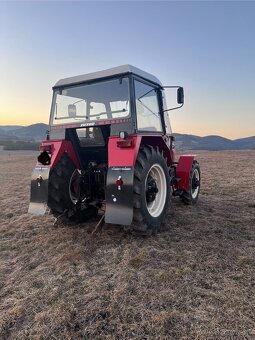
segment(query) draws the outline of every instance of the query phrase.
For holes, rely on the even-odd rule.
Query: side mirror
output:
[[[68,115],[71,119],[72,118],[76,117],[76,105],[74,104],[69,104],[68,107]]]
[[[180,104],[184,104],[184,91],[183,87],[179,87],[177,91],[177,103]]]

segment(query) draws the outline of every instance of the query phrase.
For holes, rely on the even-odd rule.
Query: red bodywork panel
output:
[[[127,140],[132,140],[132,147],[122,148],[117,146],[117,142],[123,141],[123,139],[116,137],[109,137],[108,148],[108,167],[119,166],[135,166],[136,161],[139,150],[141,144],[147,145],[151,145],[155,147],[159,146],[159,149],[163,151],[164,156],[167,160],[168,166],[171,166],[174,161],[175,153],[174,151],[170,152],[170,150],[166,144],[162,136],[152,135],[144,135],[138,134],[140,135],[130,135]]]
[[[140,146],[142,137],[141,135],[133,135],[128,137],[129,140],[132,140],[132,146],[127,148],[122,148],[117,146],[117,142],[122,141],[124,140],[118,137],[109,137],[108,146],[108,167],[123,166],[135,166],[137,155],[139,151]]]
[[[70,141],[62,140],[46,140],[48,141],[43,141],[40,147],[40,150],[44,150],[48,147],[50,147],[51,159],[50,168],[53,169],[65,151],[78,169],[81,169],[80,164],[77,158],[75,151],[71,142]],[[40,165],[40,163],[37,164]]]
[[[176,168],[176,176],[180,178],[180,180],[178,183],[178,189],[183,190],[188,190],[190,186],[189,180],[190,178],[190,172],[192,168],[193,161],[195,157],[195,155],[183,155],[185,156],[180,156],[179,161]]]

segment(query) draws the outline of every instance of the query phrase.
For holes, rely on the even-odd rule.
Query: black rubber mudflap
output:
[[[133,189],[134,167],[113,167],[108,169],[107,177],[106,192],[106,205],[105,222],[107,223],[125,225],[131,225],[133,218]],[[116,185],[116,181],[121,178],[123,182],[120,188]]]
[[[31,182],[31,189],[30,202],[28,212],[29,213],[37,215],[44,215],[47,209],[48,191],[48,181],[50,168],[47,166],[36,166],[33,171],[32,173]]]

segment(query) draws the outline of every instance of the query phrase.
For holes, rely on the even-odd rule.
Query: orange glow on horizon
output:
[[[230,139],[235,139],[253,136],[255,132],[250,131],[244,132],[240,135],[240,131],[234,131],[230,129],[229,130],[217,129],[213,129],[189,128],[185,128],[185,123],[184,125],[176,124],[173,120],[172,127],[173,133],[190,134],[200,136],[216,135],[224,137]],[[0,112],[0,125],[19,125],[26,126],[38,123],[43,123],[48,124],[49,117],[48,113],[43,115],[38,114],[36,115],[20,114],[16,114],[12,112],[8,112],[4,115],[2,109]]]
[[[200,126],[195,122],[186,118],[173,115],[170,119],[173,133],[177,133],[184,134],[200,136],[202,137],[210,135],[216,135],[231,139],[245,138],[246,137],[254,136],[254,129],[252,125],[249,130],[241,130],[236,127],[235,129],[231,128],[227,129],[220,125],[209,126],[212,125],[208,123],[208,126],[204,127]],[[42,123],[49,124],[49,108],[47,104],[42,105],[33,103],[27,110],[26,105],[21,105],[18,111],[13,102],[9,102],[9,105],[1,106],[0,109],[0,125],[19,125],[26,126],[38,123]],[[191,113],[189,116],[192,117]],[[19,111],[19,113],[15,112]],[[36,114],[33,112],[37,112]]]
[[[12,107],[7,107],[9,108],[0,108],[0,125],[19,125],[26,126],[38,123],[43,123],[48,124],[49,120],[49,113],[47,112],[43,114],[38,113],[36,114],[27,114],[26,109],[22,108],[18,110],[16,110]],[[33,109],[34,112],[38,111],[38,109]],[[15,112],[19,111],[19,113]]]
[[[4,115],[0,114],[0,125],[19,125],[26,126],[38,123],[43,123],[48,124],[48,118],[47,120],[43,119],[34,119],[28,116],[23,116],[25,117],[14,115],[8,115],[2,116]]]

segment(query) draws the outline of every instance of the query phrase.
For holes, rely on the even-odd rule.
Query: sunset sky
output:
[[[0,125],[14,124],[27,125],[38,122],[48,122],[52,87],[60,78],[92,72],[124,64],[131,64],[155,75],[166,85],[182,85],[185,89],[185,105],[183,109],[171,112],[172,129],[176,132],[194,134],[203,136],[213,134],[233,138],[255,135],[255,2],[191,2],[156,2],[150,1],[132,2],[59,2],[0,2]]]

